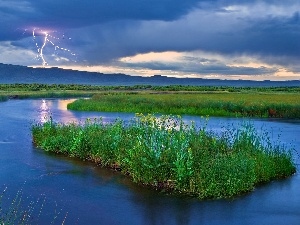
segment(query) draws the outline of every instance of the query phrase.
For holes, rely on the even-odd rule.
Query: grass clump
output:
[[[239,129],[227,128],[220,135],[207,130],[204,126],[197,129],[194,124],[186,125],[180,117],[170,116],[156,117],[152,115],[145,115],[139,114],[127,124],[118,118],[114,123],[104,123],[101,119],[89,120],[82,124],[65,124],[55,123],[51,120],[43,124],[36,124],[32,126],[33,143],[46,151],[64,154],[84,160],[92,160],[104,166],[115,168],[132,177],[134,182],[164,190],[168,190],[183,194],[196,196],[201,199],[210,198],[221,198],[232,197],[253,190],[256,185],[275,179],[285,178],[296,172],[290,151],[279,145],[272,145],[266,135],[259,136],[251,124],[244,124]]]

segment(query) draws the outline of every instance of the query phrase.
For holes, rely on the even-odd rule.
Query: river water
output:
[[[169,195],[144,188],[132,183],[130,179],[117,172],[101,168],[91,163],[47,153],[33,146],[30,128],[32,123],[43,121],[46,115],[51,115],[55,120],[60,122],[83,121],[87,118],[102,117],[105,122],[113,121],[118,117],[124,120],[129,120],[135,114],[127,113],[112,113],[78,112],[66,110],[66,105],[71,100],[46,99],[48,100],[36,99],[38,100],[12,100],[0,103],[0,188],[7,189],[1,204],[10,205],[17,193],[21,193],[21,205],[27,206],[34,203],[36,212],[32,214],[30,221],[34,224],[49,224],[54,220],[54,224],[117,224],[143,224],[147,225],[170,224],[270,224],[300,224],[300,177],[298,173],[287,179],[273,182],[258,187],[252,192],[234,199],[201,201],[194,198]],[[299,171],[300,133],[300,120],[260,119],[251,119],[250,121],[259,130],[266,130],[274,141],[280,140],[284,144],[295,148],[294,156]],[[210,118],[208,122],[208,128],[218,132],[224,126],[238,126],[243,119],[229,118]],[[184,121],[200,121],[199,117],[183,116]]]

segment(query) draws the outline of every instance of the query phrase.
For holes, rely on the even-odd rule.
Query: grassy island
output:
[[[266,134],[258,135],[251,124],[244,124],[238,129],[226,129],[219,135],[205,129],[205,122],[202,127],[196,128],[194,124],[185,125],[180,117],[168,116],[157,117],[150,115],[145,116],[141,114],[136,116],[128,124],[118,118],[114,123],[105,124],[101,119],[88,120],[84,123],[78,124],[73,123],[67,124],[56,123],[51,120],[43,124],[33,124],[32,129],[33,141],[37,147],[48,151],[79,158],[83,160],[91,160],[103,166],[114,168],[131,177],[134,182],[159,189],[187,195],[195,196],[201,199],[212,198],[221,198],[232,197],[253,190],[256,185],[289,176],[296,172],[295,166],[292,160],[291,152],[280,145],[272,144]]]

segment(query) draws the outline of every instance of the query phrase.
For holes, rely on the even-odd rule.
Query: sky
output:
[[[178,77],[190,77],[224,79],[269,80],[300,80],[300,1],[290,0],[185,0],[87,0],[0,0],[0,63],[30,66],[58,67],[79,70],[107,73],[124,73],[130,75],[148,76],[159,75]]]

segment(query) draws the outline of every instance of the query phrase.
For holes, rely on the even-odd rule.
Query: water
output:
[[[299,193],[300,177],[298,173],[287,179],[273,182],[257,187],[252,193],[228,200],[215,200],[203,201],[193,198],[168,195],[144,188],[132,183],[130,179],[117,172],[101,168],[92,163],[84,162],[66,157],[49,154],[34,147],[32,143],[30,128],[32,123],[44,120],[46,115],[51,115],[55,120],[63,122],[76,121],[83,121],[87,118],[102,116],[104,121],[111,122],[118,116],[127,121],[135,115],[130,113],[103,113],[66,111],[67,100],[40,100],[12,100],[0,103],[0,189],[7,187],[6,198],[9,203],[15,197],[18,191],[22,191],[22,204],[26,206],[40,199],[45,199],[45,205],[39,218],[35,215],[32,219],[33,224],[49,224],[57,216],[53,224],[61,224],[65,218],[65,224],[157,224],[296,224],[300,223],[300,197]],[[299,155],[300,147],[300,120],[258,119],[251,119],[251,121],[258,130],[262,128],[270,132],[273,139],[277,140],[279,134],[281,142],[288,145],[292,143]],[[218,132],[222,126],[236,126],[241,123],[241,119],[230,118],[210,118],[208,127]],[[199,117],[185,116],[184,121],[195,120],[199,121]],[[299,157],[295,152],[295,160],[299,165]],[[10,204],[4,201],[3,204]]]

